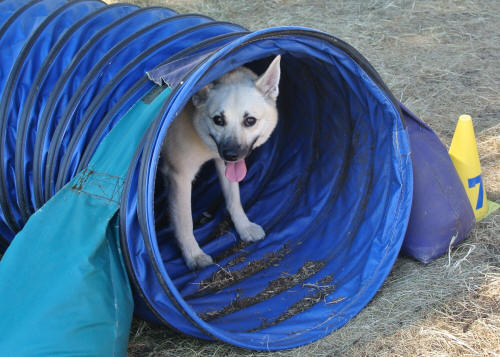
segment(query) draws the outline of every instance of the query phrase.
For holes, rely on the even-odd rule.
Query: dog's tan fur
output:
[[[228,73],[203,88],[195,95],[169,127],[162,150],[163,163],[160,168],[168,183],[169,191],[169,212],[178,244],[187,265],[192,270],[206,267],[213,263],[213,259],[200,248],[194,236],[191,208],[191,184],[200,168],[207,161],[214,159],[227,208],[240,238],[245,241],[256,241],[265,238],[265,232],[259,225],[251,222],[247,217],[241,205],[238,183],[229,181],[225,175],[225,162],[221,155],[223,145],[235,145],[239,148],[237,160],[242,160],[255,148],[266,142],[275,128],[278,119],[276,107],[280,74],[280,56],[277,56],[260,78],[247,68],[242,67]],[[256,118],[255,124],[250,127],[243,125],[243,120],[250,116]],[[218,115],[223,115],[225,122],[224,126],[216,125],[213,118]]]

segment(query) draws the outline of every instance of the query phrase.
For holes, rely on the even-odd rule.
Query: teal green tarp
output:
[[[29,219],[25,227],[16,237],[0,262],[0,356],[125,356],[133,308],[132,294],[122,259],[118,237],[118,209],[125,176],[132,158],[148,125],[155,116],[170,90],[163,90],[149,105],[141,100],[129,111],[103,141],[89,165]]]

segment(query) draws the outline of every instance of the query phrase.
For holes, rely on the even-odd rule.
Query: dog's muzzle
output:
[[[224,161],[231,162],[237,161],[246,158],[251,150],[246,146],[242,146],[237,143],[231,142],[221,142],[218,146],[219,155]]]

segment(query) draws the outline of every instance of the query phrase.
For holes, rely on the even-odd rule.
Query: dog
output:
[[[281,56],[276,56],[263,74],[259,77],[248,68],[240,67],[226,74],[198,91],[169,126],[161,152],[162,161],[160,171],[167,183],[170,221],[173,226],[175,236],[185,262],[190,270],[201,269],[213,264],[213,259],[200,248],[194,236],[191,206],[191,195],[192,183],[202,165],[209,160],[214,160],[227,209],[230,215],[240,239],[246,242],[259,241],[265,237],[265,232],[261,226],[250,221],[242,207],[239,190],[239,182],[243,180],[247,171],[245,159],[253,150],[266,142],[277,125],[278,117],[276,102],[279,93],[280,67]]]

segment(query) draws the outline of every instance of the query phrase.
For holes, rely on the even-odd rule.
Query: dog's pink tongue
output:
[[[228,179],[229,180],[233,182],[241,182],[246,175],[247,171],[245,160],[239,160],[241,161],[231,162],[226,162],[226,166],[225,175]]]

